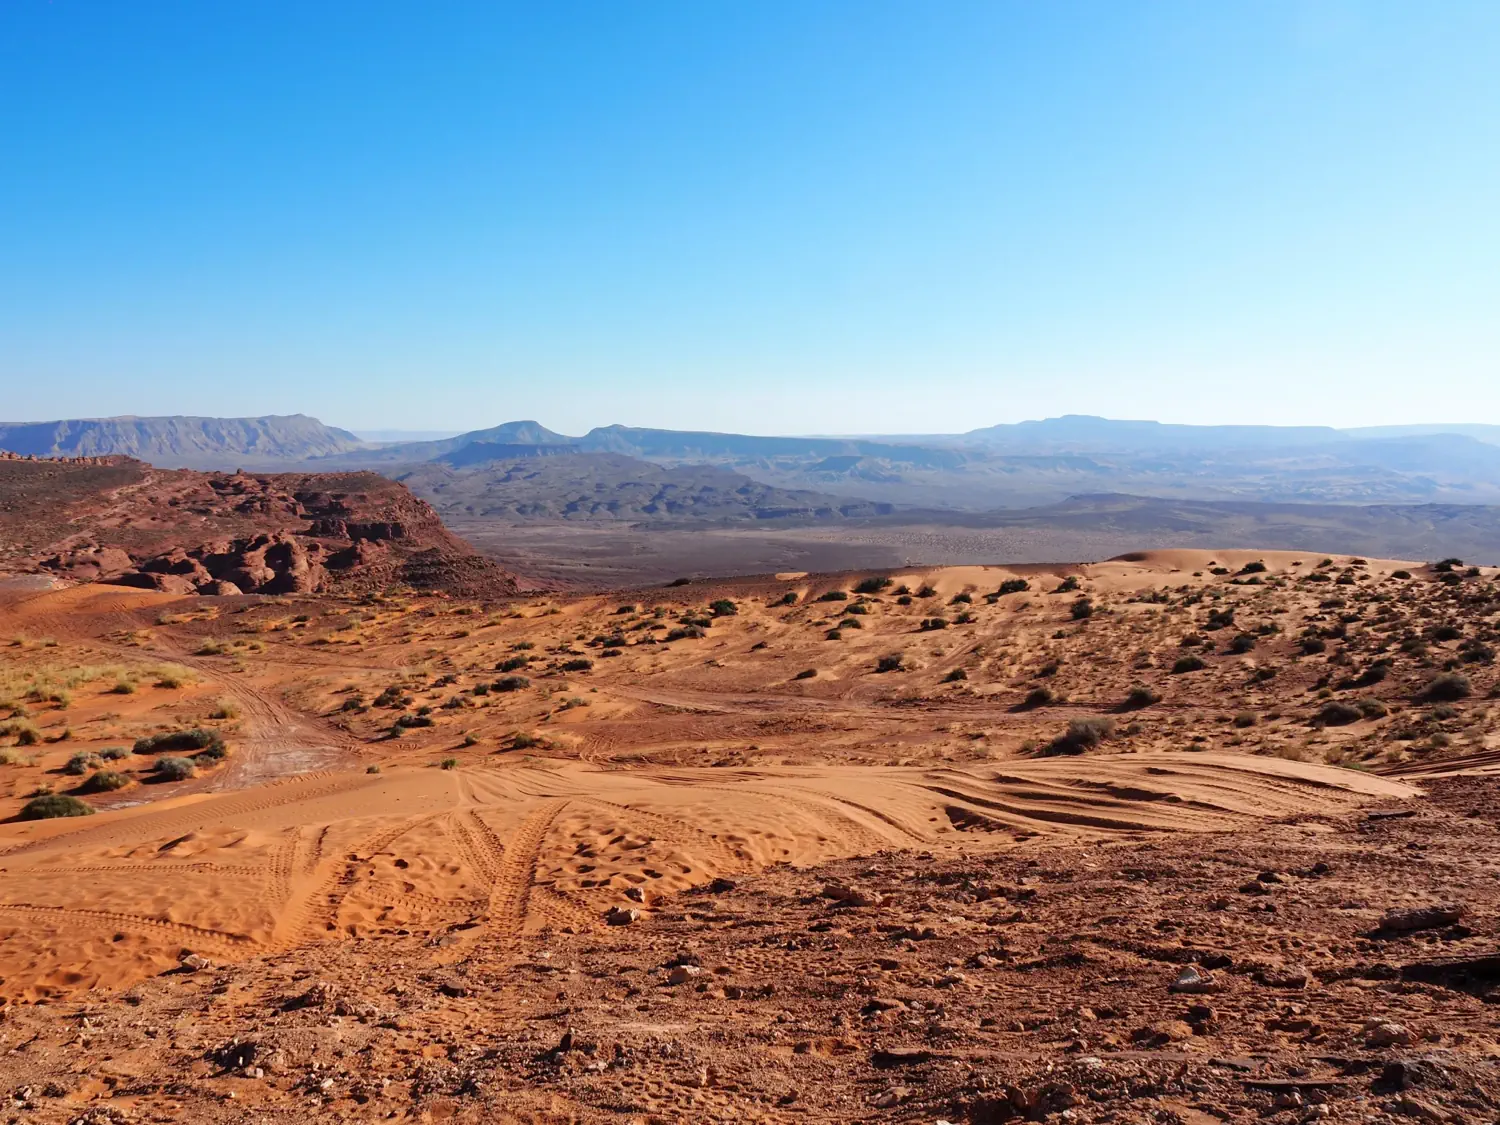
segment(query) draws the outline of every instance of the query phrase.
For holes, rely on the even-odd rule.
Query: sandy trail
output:
[[[575,763],[554,768],[398,769],[382,774],[324,772],[230,794],[198,795],[99,815],[88,820],[6,825],[0,838],[0,993],[31,1000],[92,985],[118,986],[170,967],[185,948],[221,959],[381,933],[429,933],[456,956],[475,945],[505,953],[521,935],[546,928],[587,932],[611,905],[649,909],[690,886],[780,863],[807,864],[899,847],[984,849],[1046,846],[1048,841],[1139,840],[1165,833],[1221,831],[1251,820],[1333,810],[1416,792],[1399,781],[1275,760],[1195,753],[1030,761],[979,768],[660,769],[600,772]]]

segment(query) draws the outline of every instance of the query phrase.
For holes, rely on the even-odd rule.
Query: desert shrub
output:
[[[685,586],[691,584],[691,579],[686,577],[681,577],[671,580],[667,585],[668,588],[672,588]]]
[[[1468,698],[1472,693],[1472,685],[1465,675],[1455,672],[1449,672],[1438,675],[1430,682],[1422,694],[1427,699],[1437,701],[1452,702]]]
[[[916,596],[920,598],[931,598],[937,596],[938,592],[933,586],[924,584],[917,592]]]
[[[1362,712],[1358,706],[1342,701],[1329,701],[1315,714],[1315,722],[1327,726],[1341,726],[1356,722],[1364,717]]]
[[[699,639],[707,635],[701,627],[695,626],[686,626],[670,629],[664,637],[667,642],[684,639]]]
[[[368,774],[377,774],[381,773],[381,767],[377,764],[372,764],[367,767],[365,772]]]
[[[818,670],[810,668],[798,672],[793,678],[795,680],[805,680],[815,678]]]
[[[1253,650],[1256,646],[1257,640],[1253,634],[1241,633],[1231,639],[1228,646],[1228,651],[1232,654],[1244,654]]]
[[[105,747],[96,752],[98,756],[102,761],[116,761],[124,759],[130,755],[130,750],[124,747]]]
[[[1177,658],[1172,667],[1172,673],[1177,674],[1190,673],[1204,669],[1207,665],[1199,656],[1190,654]]]
[[[948,673],[944,678],[943,682],[948,682],[946,683],[965,681],[969,678],[966,670],[962,668],[955,668]]]
[[[1054,676],[1060,670],[1060,662],[1053,660],[1045,663],[1039,668],[1036,674],[1038,677],[1045,678]]]
[[[1256,725],[1258,720],[1256,715],[1252,712],[1246,711],[1241,711],[1234,716],[1233,725],[1237,728],[1244,729],[1252,727]]]
[[[1365,719],[1373,719],[1385,717],[1389,712],[1387,706],[1380,700],[1369,698],[1355,700],[1355,705]]]
[[[1266,563],[1258,560],[1247,563],[1238,572],[1243,575],[1262,573],[1267,571]]]
[[[1400,570],[1393,571],[1391,577],[1400,580],[1408,580],[1412,577],[1410,572],[1401,568]]]
[[[160,779],[170,782],[182,781],[193,777],[196,771],[194,763],[190,758],[169,756],[157,759],[153,767],[153,771]]]
[[[495,666],[495,670],[506,673],[513,672],[526,667],[530,661],[530,657],[524,656],[512,656],[499,661]]]
[[[637,604],[625,604],[617,607],[615,613],[621,615],[628,615],[637,612],[638,608]]]
[[[450,757],[442,760],[439,767],[443,770],[452,770],[456,768],[458,764],[458,759]]]
[[[1179,642],[1179,647],[1187,648],[1200,646],[1205,643],[1205,639],[1200,635],[1196,633],[1188,633],[1181,638]]]
[[[210,719],[221,720],[233,720],[240,716],[240,708],[233,700],[221,699],[215,709],[210,715]]]
[[[944,618],[938,617],[930,617],[922,620],[919,625],[919,631],[929,631],[940,630],[948,627],[948,622]]]
[[[1235,611],[1233,607],[1210,610],[1204,625],[1205,631],[1217,631],[1228,627],[1234,624]]]
[[[1022,706],[1028,709],[1051,705],[1056,699],[1054,692],[1049,688],[1043,686],[1032,689],[1024,698]]]
[[[510,745],[511,749],[529,749],[545,745],[545,740],[539,736],[529,732],[517,732],[511,736]]]
[[[81,751],[71,756],[63,768],[64,773],[71,776],[82,776],[100,764],[101,760],[97,755],[86,751]]]
[[[846,614],[863,615],[869,615],[869,603],[863,602],[853,602],[842,611]]]
[[[88,794],[109,792],[118,790],[127,786],[130,781],[128,776],[117,771],[101,769],[97,771],[79,786],[78,792]]]
[[[199,728],[185,731],[166,732],[138,739],[134,745],[134,754],[145,754],[172,751],[182,751],[203,750],[215,746],[223,747],[223,738],[218,732]]]
[[[33,764],[33,759],[14,748],[0,748],[0,765],[17,765],[28,766]]]
[[[1114,724],[1110,719],[1099,717],[1090,717],[1071,721],[1065,732],[1042,749],[1043,755],[1077,755],[1096,748],[1114,734]]]
[[[951,598],[949,604],[951,605],[968,604],[972,604],[972,595],[967,592],[960,592]]]
[[[34,820],[92,815],[94,811],[88,804],[71,796],[56,794],[46,794],[35,797],[28,801],[19,814],[21,820]]]
[[[593,669],[593,661],[587,658],[574,658],[563,662],[560,669],[565,672],[584,672]]]
[[[713,616],[718,617],[736,615],[738,611],[736,603],[725,597],[712,602],[709,607]]]
[[[1433,565],[1434,570],[1441,573],[1447,573],[1463,566],[1463,563],[1461,559],[1451,557],[1441,560]]]
[[[855,594],[875,594],[879,593],[892,585],[892,579],[885,576],[872,576],[861,580],[854,588]]]
[[[785,606],[795,605],[799,600],[797,592],[787,592],[781,598],[778,604]]]
[[[848,599],[848,593],[842,590],[830,590],[819,596],[818,601],[825,602],[844,601]]]
[[[908,594],[903,594],[896,599],[897,604],[903,606],[908,606],[913,604],[913,597]]]
[[[212,763],[226,758],[229,754],[228,748],[222,740],[210,745],[194,756],[196,760]]]
[[[1305,636],[1300,639],[1299,644],[1301,650],[1304,655],[1316,655],[1324,652],[1327,647],[1326,643],[1322,638],[1314,636]]]
[[[1086,598],[1082,598],[1073,603],[1070,610],[1071,617],[1075,620],[1085,620],[1092,616],[1094,609],[1092,602]]]
[[[904,662],[901,654],[887,654],[878,658],[876,671],[882,673],[900,671],[904,669]]]
[[[24,719],[12,719],[0,723],[0,737],[9,735],[15,737],[17,746],[30,746],[39,744],[41,740],[41,733],[34,724]]]
[[[844,637],[843,631],[839,628],[829,629],[825,634],[825,639],[832,640],[842,640]]]
[[[1496,657],[1496,652],[1493,647],[1476,639],[1470,639],[1460,646],[1460,659],[1466,663],[1493,663]]]
[[[1004,580],[999,587],[997,592],[1000,596],[1004,596],[1013,593],[1026,591],[1030,589],[1030,585],[1028,581],[1024,579],[1016,578]]]
[[[1061,584],[1053,592],[1059,594],[1077,591],[1080,587],[1079,580],[1076,576],[1070,575],[1065,577]]]
[[[1457,626],[1450,623],[1446,623],[1437,626],[1431,630],[1431,636],[1434,641],[1441,643],[1451,642],[1462,636],[1462,631]]]
[[[425,728],[435,726],[434,720],[428,716],[416,714],[404,714],[397,717],[394,725],[396,729]]]
[[[1129,690],[1122,705],[1123,709],[1130,710],[1137,710],[1154,704],[1160,701],[1161,697],[1157,692],[1144,685],[1136,685]]]
[[[1251,677],[1254,682],[1261,683],[1269,681],[1276,677],[1276,669],[1266,666],[1262,666],[1255,669]]]

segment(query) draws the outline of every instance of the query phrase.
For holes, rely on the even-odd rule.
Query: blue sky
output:
[[[128,413],[308,413],[347,427],[461,429],[526,416],[574,434],[607,422],[762,432],[942,432],[1073,411],[1168,421],[1369,424],[1432,420],[1500,421],[1500,4],[1490,0],[1236,0],[599,2],[595,3],[4,0],[0,19],[0,420]]]

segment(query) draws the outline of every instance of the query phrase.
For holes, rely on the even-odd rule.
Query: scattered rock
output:
[[[1184,994],[1206,994],[1218,991],[1219,987],[1213,980],[1193,967],[1189,966],[1182,969],[1177,978],[1169,987],[1169,992]]]
[[[640,913],[637,909],[616,906],[609,909],[605,914],[604,918],[607,925],[614,926],[624,926],[631,925],[639,919]]]
[[[1462,905],[1452,904],[1420,908],[1396,909],[1387,912],[1380,921],[1379,930],[1392,933],[1402,933],[1444,927],[1459,922],[1464,915],[1465,909]]]

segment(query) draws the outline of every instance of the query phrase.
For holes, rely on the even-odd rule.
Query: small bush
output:
[[[1461,673],[1449,672],[1435,677],[1429,684],[1423,693],[1426,699],[1436,701],[1453,702],[1468,698],[1472,693],[1472,686],[1468,678]]]
[[[1075,620],[1084,620],[1090,618],[1094,611],[1094,607],[1091,601],[1086,598],[1082,598],[1073,603],[1070,610],[1071,617]]]
[[[42,740],[40,732],[35,725],[25,719],[13,719],[0,724],[0,737],[8,735],[15,737],[17,746],[29,746],[38,745]]]
[[[1255,726],[1258,721],[1257,716],[1252,712],[1246,711],[1242,711],[1234,715],[1233,724],[1236,728],[1245,729]]]
[[[999,587],[997,593],[1001,596],[1029,590],[1030,586],[1029,582],[1024,579],[1017,578],[1004,580]]]
[[[1262,666],[1255,669],[1251,677],[1253,682],[1262,683],[1267,682],[1275,678],[1277,674],[1276,669],[1266,666]]]
[[[1267,572],[1267,565],[1262,561],[1253,561],[1244,565],[1238,573],[1244,575],[1262,573]]]
[[[191,759],[183,757],[163,757],[156,760],[152,771],[162,780],[172,782],[186,780],[195,776],[196,770],[194,763]]]
[[[23,820],[34,820],[92,815],[94,811],[88,804],[71,796],[55,794],[47,794],[32,798],[22,809],[18,817]]]
[[[738,611],[736,603],[729,599],[725,598],[716,600],[711,603],[709,608],[713,616],[719,617],[736,615]]]
[[[797,592],[787,592],[781,598],[777,604],[784,606],[788,606],[795,605],[799,600]]]
[[[221,720],[231,720],[239,718],[241,713],[238,705],[235,701],[228,699],[221,699],[215,709],[210,715],[210,719]]]
[[[1136,685],[1130,689],[1122,705],[1124,710],[1137,710],[1154,704],[1160,701],[1161,697],[1158,693],[1143,685]]]
[[[129,776],[114,770],[99,770],[79,786],[78,792],[88,794],[110,792],[125,788],[130,782]]]
[[[832,640],[843,640],[844,636],[843,631],[838,628],[828,630],[825,634],[825,639]]]
[[[82,776],[100,764],[101,760],[97,755],[86,751],[81,751],[72,755],[63,768],[64,773],[71,776]]]
[[[908,606],[912,604],[914,599],[910,594],[904,594],[896,598],[897,604],[901,606]]]
[[[1183,655],[1175,661],[1172,667],[1173,674],[1184,674],[1201,670],[1207,667],[1205,663],[1198,655]]]
[[[1072,721],[1065,732],[1042,749],[1043,755],[1077,755],[1096,748],[1114,734],[1114,723],[1107,718],[1092,717]]]
[[[883,673],[901,671],[904,667],[904,662],[901,654],[889,654],[880,657],[877,662],[876,672]]]
[[[869,615],[869,603],[863,602],[854,602],[847,606],[843,612],[847,614],[862,615]]]
[[[830,590],[819,596],[818,602],[827,602],[844,601],[848,599],[848,593],[842,590]]]
[[[1332,701],[1325,704],[1317,713],[1315,717],[1315,722],[1327,726],[1338,726],[1347,725],[1358,721],[1364,717],[1359,707],[1343,701]]]
[[[1387,706],[1380,700],[1369,698],[1355,700],[1355,705],[1365,719],[1375,719],[1385,717],[1389,712]]]
[[[669,642],[684,639],[702,639],[707,633],[700,627],[696,626],[687,626],[670,629],[665,636],[665,640]]]
[[[943,682],[948,683],[964,681],[968,679],[967,671],[963,668],[955,668],[944,677]]]
[[[940,617],[924,618],[920,623],[919,628],[920,631],[932,631],[947,628],[949,623],[944,619]]]
[[[1228,646],[1228,653],[1240,655],[1250,652],[1256,647],[1257,639],[1253,634],[1241,633],[1231,639]]]
[[[1321,637],[1307,636],[1300,639],[1299,644],[1303,655],[1315,655],[1323,653],[1326,649],[1326,643]]]
[[[877,594],[884,590],[892,585],[892,579],[885,576],[874,576],[863,579],[854,588],[855,594]]]
[[[938,591],[933,587],[929,585],[923,585],[918,591],[916,595],[919,598],[931,598],[937,596]]]
[[[949,604],[954,605],[964,604],[965,605],[972,604],[973,599],[971,594],[967,592],[960,592],[951,598]]]
[[[1053,592],[1058,594],[1074,592],[1080,588],[1079,581],[1076,576],[1068,575],[1062,582]]]
[[[1049,688],[1043,686],[1030,690],[1023,700],[1023,708],[1030,709],[1051,705],[1055,700],[1055,693]]]
[[[530,661],[530,658],[525,656],[513,656],[505,659],[499,662],[495,665],[495,670],[502,672],[513,672],[526,667]]]
[[[576,658],[565,661],[561,666],[561,670],[565,672],[585,672],[593,669],[593,661],[587,658]]]
[[[795,680],[805,680],[815,678],[818,670],[810,668],[799,672],[792,678]]]
[[[167,732],[138,739],[134,745],[134,754],[146,754],[170,751],[183,751],[202,750],[216,746],[223,747],[223,738],[218,732],[199,728],[195,728],[187,731]]]
[[[691,584],[691,578],[679,577],[667,583],[668,588],[672,588],[685,586]]]
[[[458,764],[458,759],[449,757],[441,761],[440,766],[441,770],[452,770],[456,768]]]

